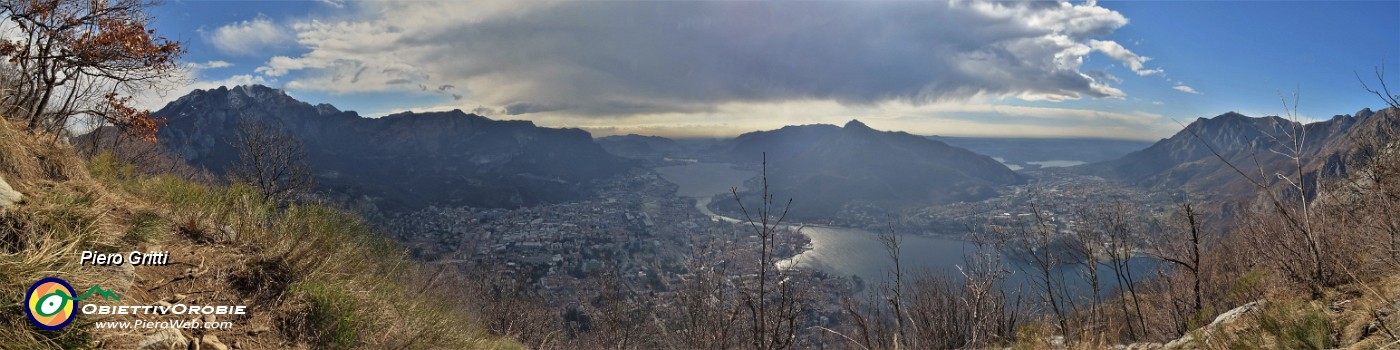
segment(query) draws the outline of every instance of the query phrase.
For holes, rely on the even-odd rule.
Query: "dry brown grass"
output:
[[[0,177],[24,195],[23,201],[13,209],[0,212],[0,284],[8,291],[25,291],[33,281],[50,276],[59,277],[80,285],[117,284],[112,275],[79,267],[75,252],[96,247],[110,247],[116,245],[117,239],[112,230],[121,226],[119,211],[125,207],[123,198],[108,191],[91,179],[68,147],[51,139],[34,137],[15,127],[8,121],[0,120]],[[9,292],[0,296],[0,327],[0,348],[60,347],[86,346],[92,336],[86,327],[72,327],[56,332],[36,332],[28,323],[21,306],[24,297],[22,292]]]
[[[464,306],[463,295],[434,288],[395,243],[379,236],[357,217],[322,205],[309,204],[284,207],[262,200],[250,186],[209,186],[173,176],[151,176],[106,154],[84,162],[68,145],[28,134],[0,121],[0,175],[26,196],[23,203],[0,215],[0,282],[6,290],[25,290],[31,282],[48,275],[63,278],[77,287],[100,285],[116,291],[126,305],[148,305],[162,300],[213,305],[249,305],[250,315],[233,317],[234,329],[214,331],[185,331],[185,337],[197,339],[205,334],[216,335],[226,344],[237,344],[244,348],[521,348],[515,341],[490,334],[473,320],[480,318]],[[133,319],[133,315],[99,319],[80,314],[74,324],[58,332],[39,331],[27,322],[20,305],[23,293],[0,294],[0,317],[0,348],[131,348],[142,339],[143,334],[95,329],[95,321]],[[83,250],[122,252],[136,250],[166,250],[172,253],[170,266],[133,268],[78,266],[78,253]],[[271,331],[251,334],[251,330],[265,327]]]

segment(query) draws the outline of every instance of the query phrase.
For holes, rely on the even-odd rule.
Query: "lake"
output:
[[[883,281],[892,269],[893,264],[884,245],[878,240],[878,234],[864,229],[809,225],[802,227],[801,232],[811,239],[811,248],[792,258],[778,263],[782,267],[800,266],[814,268],[836,276],[858,276],[871,288]],[[677,196],[696,199],[696,209],[715,219],[734,222],[738,220],[716,214],[709,209],[708,205],[716,195],[729,193],[731,187],[739,187],[742,192],[744,181],[759,174],[753,170],[737,169],[728,164],[697,163],[655,168],[662,178],[679,186]],[[907,273],[926,271],[956,273],[956,267],[965,263],[964,254],[977,249],[971,242],[932,235],[904,234],[900,254]],[[1131,262],[1135,279],[1144,279],[1156,265],[1149,259],[1135,259]],[[1028,274],[1017,271],[1006,282],[1007,289],[1024,285],[1033,281]],[[1083,268],[1078,265],[1064,265],[1055,270],[1069,281],[1079,280],[1074,276]],[[1006,264],[1014,265],[1013,270],[1030,270],[1013,259],[1007,259]],[[1070,289],[1087,291],[1087,283],[1071,283]],[[1114,275],[1104,271],[1105,275],[1100,278],[1110,284]],[[930,233],[925,234],[956,234],[942,232]]]
[[[745,190],[744,181],[757,175],[757,171],[737,169],[729,164],[707,163],[693,163],[691,164],[660,167],[652,169],[668,181],[679,186],[676,194],[681,197],[698,198],[709,198],[719,194],[730,193],[731,188],[736,187],[741,191]]]
[[[1047,160],[1043,161],[1029,161],[1026,163],[1038,165],[1042,167],[1071,167],[1086,164],[1088,163],[1083,161],[1067,160]]]
[[[867,281],[880,281],[892,265],[884,247],[877,238],[876,233],[860,229],[822,226],[804,226],[801,231],[811,239],[811,249],[779,264],[783,266],[801,266],[815,268],[838,276],[858,276]],[[727,164],[697,163],[655,168],[662,178],[679,186],[676,195],[696,199],[696,209],[716,219],[733,222],[738,220],[719,215],[710,210],[708,205],[715,195],[729,193],[731,187],[738,187],[743,191],[743,182],[759,174],[753,170],[737,169]],[[970,244],[956,239],[913,235],[905,235],[901,252],[906,265],[914,269],[922,267],[946,269],[961,263],[964,249],[970,249]]]

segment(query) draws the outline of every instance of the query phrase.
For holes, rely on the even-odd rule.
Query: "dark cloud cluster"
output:
[[[437,87],[438,92],[453,90],[472,102],[501,107],[507,115],[565,110],[576,115],[604,115],[705,111],[727,102],[762,102],[814,99],[853,105],[900,101],[917,104],[980,97],[1043,100],[1119,97],[1124,94],[1109,84],[1119,81],[1105,72],[1081,70],[1083,59],[1096,50],[1130,65],[1135,73],[1153,72],[1141,65],[1147,59],[1102,38],[1128,22],[1121,14],[1094,5],[1051,2],[906,1],[874,2],[719,2],[586,1],[557,3],[524,3],[509,9],[467,2],[358,3],[363,19],[333,23],[311,22],[295,25],[299,43],[310,51],[299,57],[275,57],[257,71],[273,77],[294,73],[288,87],[337,91],[372,91],[401,85]]]

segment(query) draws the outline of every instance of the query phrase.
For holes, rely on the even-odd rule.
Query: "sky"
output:
[[[1392,86],[1400,75],[1400,21],[1400,1],[1138,1],[1123,2],[847,1],[320,1],[243,2],[171,0],[151,10],[157,33],[184,42],[188,51],[180,80],[166,91],[142,97],[152,111],[190,90],[263,83],[312,104],[327,103],[371,118],[404,111],[462,110],[498,119],[530,120],[541,126],[582,128],[600,136],[632,133],[676,137],[722,137],[792,125],[860,120],[875,128],[926,135],[1120,138],[1153,140],[1169,136],[1194,119],[1235,111],[1253,116],[1285,114],[1283,99],[1296,104],[1301,119],[1323,119],[1383,105],[1359,86],[1357,74],[1374,82],[1374,68],[1389,61]]]

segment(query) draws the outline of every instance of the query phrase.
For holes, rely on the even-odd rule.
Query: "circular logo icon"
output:
[[[29,290],[25,300],[26,312],[32,322],[41,329],[50,330],[57,330],[63,328],[73,321],[78,305],[78,301],[74,299],[76,293],[72,286],[62,279],[52,277],[48,277],[35,282]]]

